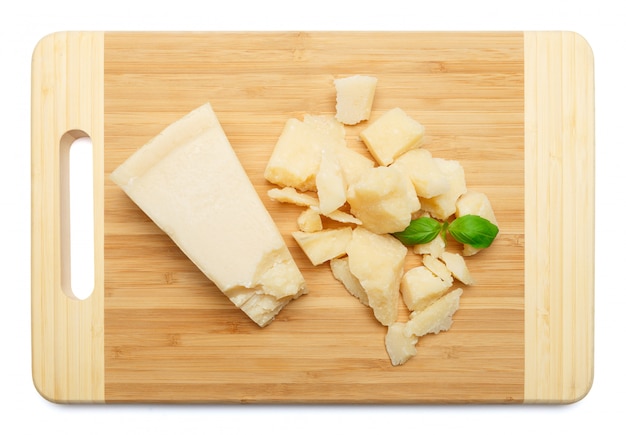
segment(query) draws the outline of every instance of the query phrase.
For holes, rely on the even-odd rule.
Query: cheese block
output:
[[[266,326],[288,302],[307,292],[304,279],[292,257],[277,227],[255,190],[229,142],[211,106],[208,102],[169,126],[153,139],[135,152],[111,174],[111,178],[180,248],[211,281],[259,326]]]

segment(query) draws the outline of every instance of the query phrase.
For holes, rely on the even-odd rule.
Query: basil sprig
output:
[[[449,224],[447,229],[450,235],[456,240],[461,243],[466,244],[478,249],[486,248],[490,246],[497,235],[499,231],[498,227],[488,220],[477,215],[465,215],[456,219]]]
[[[433,218],[427,217],[422,217],[411,221],[411,222],[406,229],[401,232],[394,233],[393,235],[406,245],[424,244],[429,242],[436,238],[441,231],[443,226],[443,224]]]
[[[449,223],[447,222],[442,223],[430,217],[423,217],[413,220],[405,230],[392,234],[406,245],[424,244],[431,241],[440,234],[445,240],[448,233],[456,240],[460,243],[467,244],[475,248],[480,249],[489,247],[499,232],[499,228],[488,220],[477,215],[463,215]]]

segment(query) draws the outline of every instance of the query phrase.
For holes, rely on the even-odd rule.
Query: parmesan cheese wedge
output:
[[[201,271],[237,306],[261,327],[270,323],[283,307],[292,300],[307,292],[304,279],[292,257],[277,227],[260,199],[230,144],[211,106],[208,102],[167,127],[157,136],[134,153],[111,174],[111,178],[180,248]]]

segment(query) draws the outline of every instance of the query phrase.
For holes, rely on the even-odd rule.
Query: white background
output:
[[[624,56],[626,52],[625,13],[616,0],[576,1],[521,0],[513,3],[497,0],[411,2],[392,0],[378,2],[332,1],[204,1],[141,2],[110,0],[105,2],[53,1],[28,2],[23,0],[4,7],[0,16],[0,128],[1,225],[0,272],[2,299],[0,306],[0,424],[2,433],[124,433],[176,434],[215,433],[299,433],[380,431],[386,433],[441,433],[464,432],[503,433],[596,432],[603,422],[623,428],[622,399],[626,387],[623,354],[626,307],[623,255],[626,239],[624,230],[626,171],[623,167],[626,147],[624,136]],[[594,50],[596,82],[596,212],[595,375],[593,388],[582,401],[566,406],[148,406],[72,406],[51,404],[39,396],[32,384],[30,352],[30,67],[32,50],[41,37],[59,30],[573,30],[584,36]]]

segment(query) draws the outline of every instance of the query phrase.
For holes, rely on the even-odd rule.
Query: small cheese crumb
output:
[[[303,232],[309,232],[309,233],[322,230],[323,227],[320,215],[318,212],[309,207],[302,212],[297,218],[297,222],[299,229]]]
[[[441,257],[445,263],[447,267],[455,278],[467,285],[473,285],[474,281],[468,269],[464,259],[461,255],[456,253],[444,252]]]

